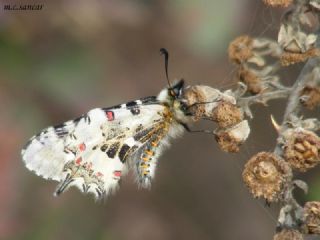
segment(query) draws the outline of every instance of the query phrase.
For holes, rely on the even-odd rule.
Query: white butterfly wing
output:
[[[98,134],[100,125],[106,122],[106,117],[104,112],[99,109],[93,109],[86,115],[90,116],[93,121],[88,125],[86,116],[81,117],[75,120],[66,122],[63,124],[53,127],[47,128],[37,135],[31,138],[22,151],[22,157],[28,169],[35,172],[38,175],[46,179],[52,179],[57,181],[61,181],[63,176],[62,171],[65,164],[69,161],[73,160],[74,154],[70,151],[72,150],[76,151],[76,146],[84,142],[90,145],[89,143],[98,142],[102,140],[101,134]],[[73,139],[77,133],[77,139]]]
[[[91,192],[98,197],[104,196],[117,187],[120,177],[127,171],[125,161],[127,157],[143,146],[139,141],[135,141],[133,137],[139,129],[145,126],[150,126],[156,122],[161,121],[162,117],[160,113],[164,110],[164,106],[159,104],[142,105],[142,101],[138,100],[121,106],[115,109],[102,109],[98,108],[90,111],[85,115],[73,121],[69,121],[59,126],[47,128],[39,134],[33,137],[22,151],[22,157],[28,169],[47,179],[51,179],[61,182],[56,191],[57,195],[61,193],[71,186],[77,186],[82,192]]]

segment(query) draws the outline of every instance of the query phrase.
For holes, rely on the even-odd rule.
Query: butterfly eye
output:
[[[174,97],[178,95],[176,93],[173,89],[169,89],[169,92],[170,96]]]

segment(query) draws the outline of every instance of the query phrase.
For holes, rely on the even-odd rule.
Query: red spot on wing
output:
[[[115,177],[121,177],[122,173],[121,171],[114,171],[113,173]]]
[[[80,143],[78,147],[81,152],[85,151],[86,147],[87,146],[83,143],[81,143],[81,145]]]
[[[106,111],[106,114],[108,121],[113,121],[114,119],[114,112],[112,111]]]
[[[100,172],[97,172],[96,175],[98,177],[102,177],[104,175]]]
[[[75,163],[78,165],[81,163],[82,159],[80,156],[78,159],[76,159]]]

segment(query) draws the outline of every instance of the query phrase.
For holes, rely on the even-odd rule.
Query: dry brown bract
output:
[[[230,43],[228,51],[229,55],[229,59],[234,62],[238,64],[242,64],[241,63],[246,61],[253,56],[252,47],[253,49],[253,39],[246,35],[238,37],[235,40]]]
[[[289,164],[275,154],[267,152],[260,152],[254,156],[246,163],[245,168],[242,175],[245,183],[254,197],[261,197],[265,198],[269,202],[273,202],[277,201],[281,198],[283,190],[286,184],[292,177],[292,172]]]
[[[303,90],[301,96],[303,96],[305,100],[302,100],[302,104],[307,108],[311,110],[313,110],[315,107],[320,106],[320,87],[318,87],[306,86]]]
[[[263,0],[263,2],[267,5],[274,7],[287,7],[294,1],[292,0]]]
[[[314,202],[307,202],[304,207],[304,211],[305,223],[308,229],[308,233],[311,234],[320,234],[320,202],[312,201]]]
[[[315,48],[314,48],[307,50],[308,51],[302,53],[298,53],[286,51],[283,52],[280,58],[280,61],[283,66],[289,66],[289,65],[297,63],[306,61],[308,58],[315,57],[320,55],[320,53],[319,49]]]
[[[319,155],[320,147],[320,138],[313,132],[302,129],[289,129],[284,134],[285,139],[284,152],[284,157],[287,162],[294,168],[299,171],[304,172],[311,168],[315,167],[320,161]]]
[[[206,96],[204,92],[202,91],[200,87],[193,86],[195,87],[190,87],[186,89],[185,89],[183,98],[186,100],[186,103],[189,108],[190,106],[190,111],[192,112],[194,121],[197,121],[204,115],[205,111],[205,104],[200,104],[206,102],[207,97]]]
[[[262,82],[261,80],[255,73],[244,67],[240,67],[238,70],[238,76],[239,80],[245,84],[246,84],[247,88],[247,90],[253,94],[257,94],[261,92],[263,89]]]
[[[278,42],[284,51],[294,53],[304,53],[311,49],[315,48],[315,44],[318,36],[312,33],[308,34],[302,31],[301,30],[299,26],[294,27],[290,24],[286,23],[282,23],[278,35]]]
[[[232,126],[239,123],[243,118],[243,115],[241,111],[236,105],[229,102],[223,101],[222,101],[213,109],[212,116],[213,121],[216,121],[220,128],[226,128]]]
[[[212,88],[207,86],[199,85],[189,87],[184,90],[182,98],[185,105],[188,109],[189,113],[193,116],[193,120],[196,121],[205,118],[212,118],[213,109],[215,109],[220,102],[228,102],[234,105],[236,104],[236,100],[233,96],[226,92],[224,93],[214,88]]]
[[[239,148],[244,142],[248,137],[250,132],[250,128],[247,120],[244,120],[239,123],[229,128],[220,130],[215,133],[215,138],[219,146],[223,151],[232,153],[239,152]]]
[[[228,132],[223,131],[219,132],[218,132],[215,136],[217,142],[222,151],[234,153],[239,152],[240,148],[239,149],[239,144],[238,140],[232,137]]]
[[[275,234],[273,238],[273,240],[303,240],[303,235],[298,231],[294,229],[283,229],[282,231]]]

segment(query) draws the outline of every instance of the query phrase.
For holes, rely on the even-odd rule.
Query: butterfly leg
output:
[[[178,123],[181,124],[186,131],[190,133],[202,133],[213,134],[214,136],[213,131],[209,130],[194,130],[190,129],[190,128],[187,124],[180,122]]]

